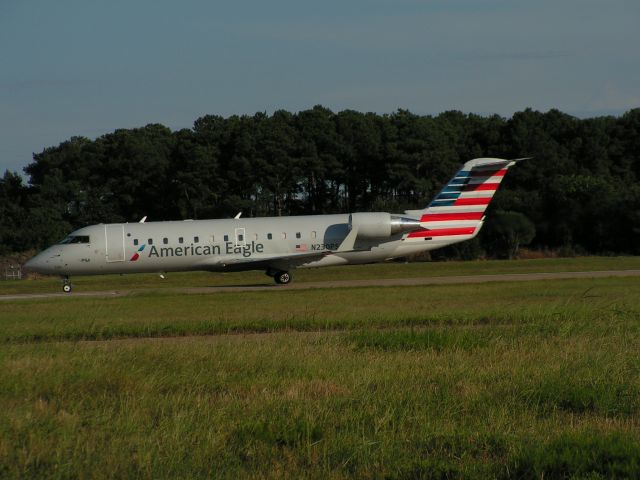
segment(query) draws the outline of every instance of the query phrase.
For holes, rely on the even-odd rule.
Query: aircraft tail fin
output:
[[[508,160],[493,158],[478,158],[467,162],[442,189],[425,209],[405,212],[409,214],[418,217],[424,230],[409,233],[407,238],[422,238],[445,237],[441,240],[451,240],[460,241],[470,239],[477,235],[483,223],[485,211],[506,174],[509,168],[524,159]]]

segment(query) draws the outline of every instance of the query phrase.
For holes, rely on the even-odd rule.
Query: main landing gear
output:
[[[285,285],[290,283],[292,279],[291,275],[288,271],[274,270],[267,270],[266,274],[274,278],[274,279],[277,284]]]
[[[285,284],[283,285],[289,284],[292,278],[289,272],[283,271],[279,271],[281,272],[277,272],[274,276],[274,279],[277,284]]]
[[[65,293],[71,293],[72,289],[72,286],[70,282],[69,277],[63,277],[63,286],[62,288]]]

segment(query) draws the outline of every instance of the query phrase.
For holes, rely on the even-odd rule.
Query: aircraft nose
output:
[[[53,273],[55,265],[59,263],[60,255],[55,255],[49,249],[44,251],[27,261],[24,266],[28,270],[43,274]]]
[[[44,261],[42,257],[42,254],[39,254],[34,257],[30,259],[24,264],[24,268],[33,271],[38,272],[42,269],[44,265]]]

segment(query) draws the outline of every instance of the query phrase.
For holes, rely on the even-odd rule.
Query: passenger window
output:
[[[133,246],[138,246],[139,242],[138,239],[134,239],[133,243],[135,245]]]
[[[163,244],[166,244],[164,245],[168,244],[168,238],[164,237],[166,238],[163,238]]]
[[[315,239],[317,235],[316,232],[317,231],[312,231],[311,234],[311,238]]]
[[[272,240],[272,233],[268,233],[267,235],[267,239],[270,240]]]
[[[244,236],[241,234],[239,234],[238,237],[238,241],[240,242],[244,241]]]
[[[296,238],[299,239],[301,238],[301,233],[299,232],[296,233]]]
[[[199,243],[199,238],[200,237],[196,236],[194,238],[194,243]]]
[[[184,241],[183,237],[179,237],[178,242],[179,240],[179,242],[181,245]]]
[[[229,241],[229,237],[228,235],[224,235],[224,241],[227,242]]]
[[[282,234],[282,237],[280,238],[285,239],[287,238],[287,236],[286,232],[282,232],[281,236]]]
[[[149,238],[148,240],[148,244],[151,245],[153,245],[153,239]]]

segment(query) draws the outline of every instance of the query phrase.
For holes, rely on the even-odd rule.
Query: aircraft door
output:
[[[245,228],[235,228],[235,246],[237,247],[241,247],[245,246],[246,242]]]
[[[106,262],[121,262],[125,259],[124,236],[124,225],[119,224],[117,225],[105,225],[105,240]]]

